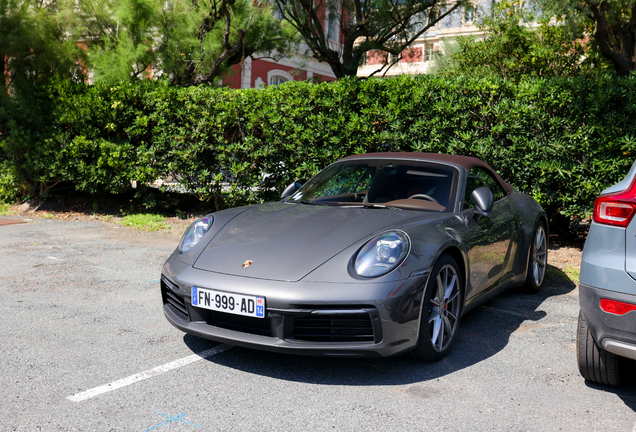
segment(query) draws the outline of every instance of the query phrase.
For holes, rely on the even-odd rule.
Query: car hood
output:
[[[343,250],[357,242],[364,242],[378,232],[416,215],[424,215],[426,212],[413,212],[390,209],[370,209],[350,207],[337,207],[284,203],[270,203],[251,207],[231,220],[217,233],[204,250],[194,264],[195,268],[208,271],[247,277],[288,281],[297,281]]]

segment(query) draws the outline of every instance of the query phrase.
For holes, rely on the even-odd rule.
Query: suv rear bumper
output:
[[[603,311],[600,306],[600,300],[605,299],[618,301],[627,303],[636,304],[636,295],[620,293],[603,289],[596,288],[580,283],[579,288],[579,298],[581,310],[584,315],[594,340],[606,350],[620,356],[636,360],[636,311],[629,312],[623,315],[617,315]]]

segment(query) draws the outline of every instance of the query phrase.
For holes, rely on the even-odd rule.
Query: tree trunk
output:
[[[590,4],[591,17],[595,22],[595,27],[594,36],[601,54],[613,63],[616,73],[620,76],[625,76],[629,75],[631,71],[635,70],[636,62],[636,2],[631,8],[632,16],[629,21],[610,24],[607,19],[606,13],[607,7],[607,3],[603,1],[598,4]]]

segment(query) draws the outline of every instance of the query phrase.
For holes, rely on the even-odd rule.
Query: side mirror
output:
[[[493,194],[489,188],[485,187],[479,187],[473,191],[471,197],[471,201],[474,206],[475,212],[479,215],[484,217],[488,215],[492,209],[494,202],[494,198]]]
[[[281,195],[281,200],[285,200],[286,199],[292,195],[298,190],[300,189],[302,185],[307,181],[303,180],[297,180],[288,185]]]

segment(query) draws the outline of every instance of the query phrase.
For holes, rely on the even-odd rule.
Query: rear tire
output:
[[[434,266],[426,286],[422,306],[418,342],[415,348],[409,352],[411,356],[419,360],[432,361],[439,361],[446,355],[457,338],[463,303],[462,277],[456,262],[450,255],[441,255]]]
[[[580,373],[586,380],[601,384],[613,386],[618,386],[624,383],[626,379],[629,366],[627,359],[607,351],[596,343],[592,336],[582,312],[580,310],[578,324],[577,351],[577,360]]]
[[[537,223],[532,236],[529,251],[527,274],[526,280],[524,286],[527,291],[533,293],[537,293],[541,291],[545,278],[548,262],[548,240],[546,230],[543,222],[539,221]]]

